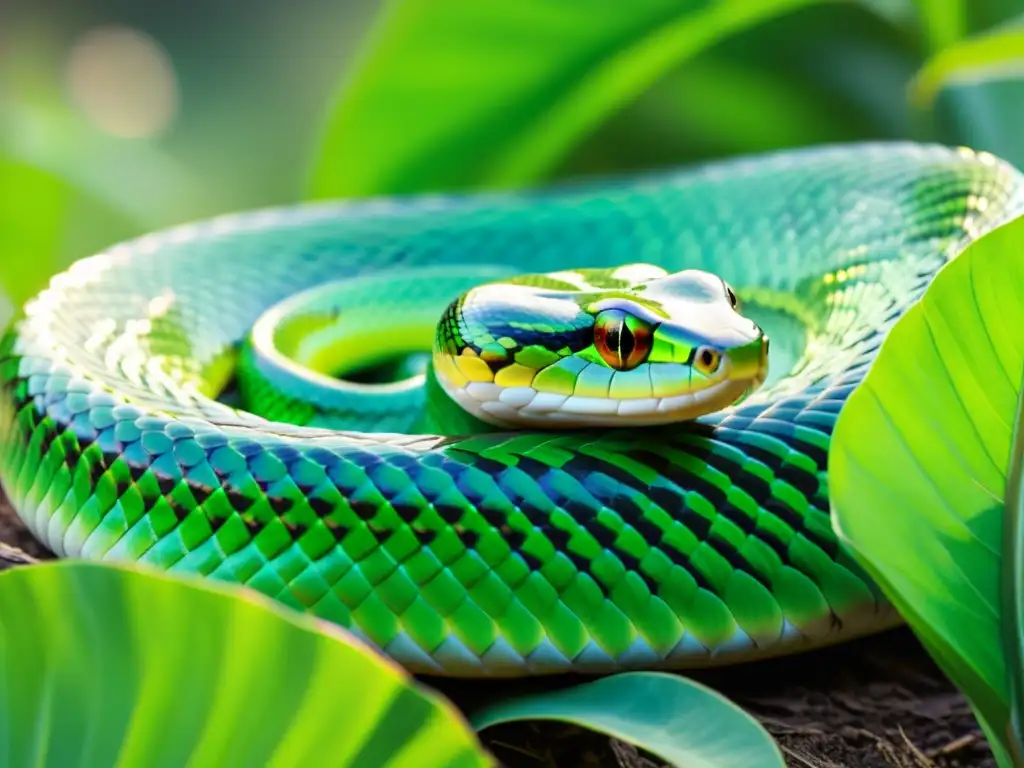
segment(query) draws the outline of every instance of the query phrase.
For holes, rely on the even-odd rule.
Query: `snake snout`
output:
[[[738,381],[762,382],[766,379],[768,368],[768,357],[770,342],[768,336],[758,329],[756,338],[748,343],[733,348],[729,353],[731,365],[731,378]]]

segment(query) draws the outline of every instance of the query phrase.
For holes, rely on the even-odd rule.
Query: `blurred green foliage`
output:
[[[376,9],[376,0],[352,0],[331,4],[283,4],[267,0],[252,0],[243,7],[221,0],[203,4],[157,4],[115,0],[82,0],[73,4],[36,3],[32,0],[4,0],[0,7],[0,207],[0,324],[6,318],[5,308],[29,298],[56,269],[118,241],[158,228],[227,211],[292,202],[301,198],[307,160],[317,136],[326,101]],[[145,35],[171,63],[178,101],[172,120],[151,135],[124,138],[102,129],[74,96],[71,79],[76,47],[90,33],[113,28],[136,30]],[[133,95],[142,109],[149,100],[145,79],[127,66],[93,83],[94,98],[122,107]],[[8,166],[31,167],[64,188],[61,210],[54,209],[52,193],[36,198],[38,184],[27,188]],[[19,220],[16,230],[6,226],[13,218]],[[39,239],[28,244],[24,231]]]
[[[258,0],[239,13],[222,0],[203,9],[92,0],[59,13],[24,0],[13,0],[0,11],[0,283],[9,300],[0,302],[0,319],[70,261],[142,232],[227,211],[292,202],[311,197],[531,185],[549,179],[646,169],[784,148],[845,141],[907,138],[969,144],[1023,164],[1024,98],[1020,98],[1019,38],[1000,27],[1024,16],[1023,0],[636,0],[626,12],[609,13],[591,0],[553,5],[539,0],[504,0],[484,6],[467,0],[397,0],[287,6]],[[113,25],[142,32],[168,61],[178,102],[172,120],[148,136],[111,136],[75,95],[74,53],[84,34]],[[110,91],[149,99],[152,89],[108,79],[95,87],[110,105]]]
[[[552,3],[542,0],[506,0],[484,4],[468,0],[411,0],[391,5],[374,31],[372,47],[343,91],[330,121],[320,160],[315,166],[310,192],[318,197],[405,193],[437,189],[515,187],[542,177],[574,146],[616,110],[632,101],[673,68],[719,41],[758,22],[818,0],[739,0],[732,2],[679,2],[675,0],[642,0],[632,3],[628,13],[598,13],[590,2]]]
[[[531,185],[548,179],[659,167],[769,150],[846,141],[912,139],[960,143],[974,125],[971,114],[985,112],[976,104],[932,112],[932,99],[908,99],[908,87],[933,52],[942,56],[988,21],[1024,10],[1024,4],[932,2],[802,0],[668,3],[663,0],[640,0],[625,14],[599,14],[589,2],[555,6],[536,0],[491,4],[484,12],[467,0],[446,0],[439,4],[411,0],[386,6],[371,34],[369,51],[346,81],[330,117],[323,147],[314,165],[310,193],[317,197]],[[1019,141],[1003,142],[991,130],[973,145],[1006,156]],[[961,85],[961,66],[954,56],[953,66],[934,87],[943,97],[949,84]],[[988,102],[980,77],[966,86],[974,101]],[[1006,71],[985,71],[985,81],[1008,76]],[[400,118],[404,113],[417,116],[413,127]],[[1010,88],[1020,87],[1010,71]]]
[[[937,54],[919,73],[911,85],[911,100],[923,109],[934,108],[933,114],[938,125],[965,145],[986,148],[1024,169],[1024,14],[1003,25],[958,42]]]

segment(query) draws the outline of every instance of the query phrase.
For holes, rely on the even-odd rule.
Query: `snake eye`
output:
[[[599,313],[595,319],[594,332],[594,345],[604,361],[611,367],[617,370],[630,370],[644,362],[650,353],[652,342],[652,329],[650,325],[630,314],[618,309],[610,309]]]
[[[737,308],[738,304],[738,299],[734,291],[730,286],[726,285],[726,289],[727,297],[733,309]]]
[[[694,359],[694,366],[698,372],[706,376],[712,375],[719,369],[721,362],[721,353],[714,349],[709,347],[699,347],[696,351]]]

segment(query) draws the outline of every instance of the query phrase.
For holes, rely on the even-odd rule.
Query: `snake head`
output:
[[[768,368],[768,338],[757,325],[741,314],[734,290],[719,277],[705,271],[687,270],[670,274],[646,263],[610,269],[589,269],[525,276],[472,288],[449,305],[438,325],[433,352],[434,369],[443,390],[463,408],[484,421],[501,426],[543,428],[656,425],[694,419],[729,406],[764,382]]]

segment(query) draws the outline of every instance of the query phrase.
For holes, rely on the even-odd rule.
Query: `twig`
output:
[[[936,749],[930,750],[929,757],[947,756],[961,750],[971,746],[977,742],[982,734],[978,731],[966,734]]]
[[[908,737],[900,724],[898,729],[903,742],[914,758],[919,764],[921,768],[934,768],[934,762],[919,749]]]
[[[783,752],[788,756],[792,758],[808,768],[842,768],[831,760],[825,762],[810,758],[784,745],[780,745]]]
[[[492,740],[489,744],[493,747],[500,747],[520,754],[538,762],[552,767],[553,763],[550,754],[539,754],[529,749],[498,740]]]
[[[0,570],[10,567],[36,564],[40,561],[17,548],[4,543],[0,541]]]

